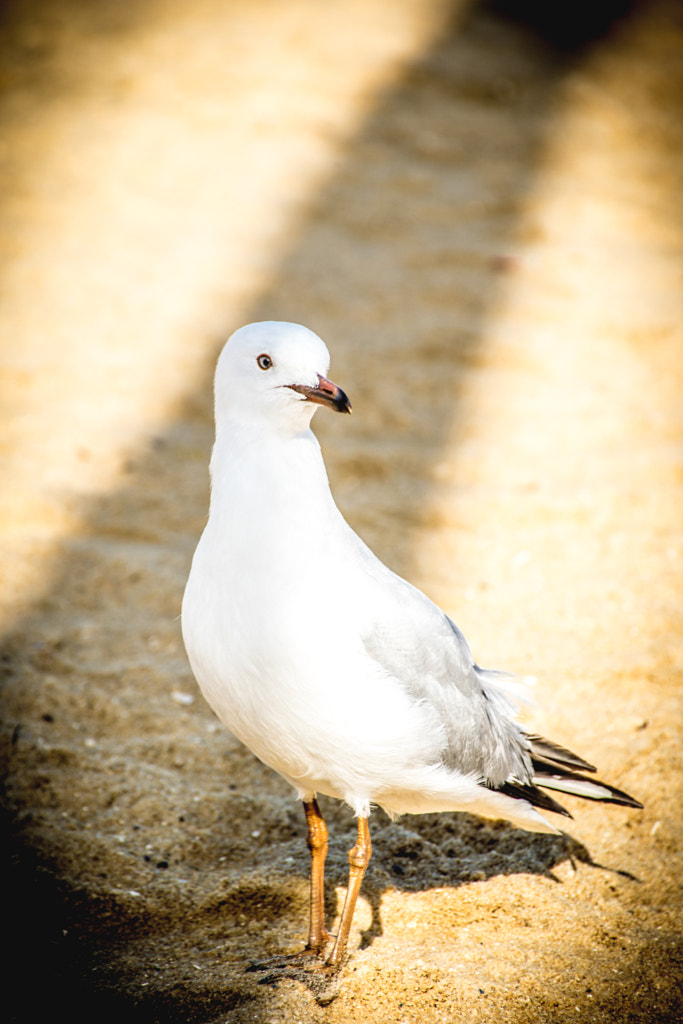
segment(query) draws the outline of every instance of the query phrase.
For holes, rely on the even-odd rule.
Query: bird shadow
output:
[[[623,869],[603,864],[595,860],[587,847],[567,832],[556,834],[529,833],[501,820],[489,820],[467,813],[439,813],[410,816],[394,822],[380,809],[374,811],[371,820],[373,855],[360,892],[370,910],[370,921],[360,931],[359,951],[367,949],[384,934],[383,900],[389,891],[413,894],[436,889],[455,889],[499,876],[538,875],[562,886],[563,880],[554,870],[567,861],[576,872],[580,864],[616,875],[629,881],[639,882],[638,877]],[[250,963],[246,972],[258,975],[258,985],[277,987],[285,978],[304,985],[321,1006],[331,1003],[341,992],[340,973],[325,971],[323,959],[309,956],[309,963],[298,959],[305,953],[281,955]],[[347,879],[347,850],[355,841],[355,827],[346,808],[337,801],[320,796],[319,801],[331,831],[325,888],[325,912],[328,923],[333,922],[339,909],[339,888],[345,888]],[[288,840],[286,849],[271,841],[268,860],[274,872],[280,873],[285,854],[295,851],[294,842],[298,842],[299,854],[294,858],[296,874],[304,875],[307,865],[302,841]]]
[[[373,857],[365,877],[362,892],[371,909],[371,921],[361,932],[360,949],[368,948],[384,931],[381,914],[383,897],[388,890],[416,893],[438,888],[455,888],[499,876],[539,875],[561,886],[562,880],[553,869],[568,861],[576,872],[580,864],[638,882],[638,878],[626,870],[598,863],[585,845],[564,831],[556,835],[526,832],[502,820],[489,820],[467,813],[442,813],[411,816],[395,823],[382,810],[373,812],[372,829]],[[331,854],[326,889],[326,913],[331,920],[337,908],[336,886],[343,883],[346,857],[344,841],[351,846],[354,840],[353,828],[343,828],[337,832]],[[330,823],[343,815],[344,811],[322,797],[321,804]]]

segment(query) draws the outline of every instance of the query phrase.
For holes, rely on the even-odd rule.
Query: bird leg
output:
[[[310,926],[307,948],[320,954],[331,937],[325,926],[324,903],[324,868],[328,847],[328,831],[316,799],[303,802],[307,825],[306,843],[311,855],[311,883]]]
[[[358,817],[358,833],[356,843],[349,852],[348,859],[350,868],[349,875],[349,883],[343,909],[338,932],[333,950],[326,962],[327,966],[337,969],[341,966],[345,953],[356,904],[363,877],[372,854],[372,847],[367,818]]]
[[[258,984],[276,985],[283,978],[291,978],[307,986],[320,1005],[328,1005],[339,993],[340,977],[339,972],[344,960],[352,921],[359,891],[372,851],[367,818],[358,818],[358,838],[348,857],[350,867],[349,882],[336,941],[328,960],[323,960],[325,946],[333,937],[324,926],[324,864],[327,851],[327,828],[316,800],[304,802],[307,825],[306,843],[311,853],[311,907],[309,939],[306,948],[299,953],[275,957],[249,965],[247,971],[264,973]]]

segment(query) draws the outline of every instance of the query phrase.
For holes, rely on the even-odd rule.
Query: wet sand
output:
[[[50,2],[6,5],[0,55],[0,322],[2,631],[2,766],[9,1020],[32,1023],[58,1011],[74,1020],[209,1022],[673,1022],[681,1017],[681,795],[683,320],[683,20],[673,2],[639,6],[598,41],[564,48],[492,8],[423,2],[233,3],[156,0],[128,7]],[[352,397],[354,417],[315,416],[335,495],[350,523],[389,565],[423,589],[458,621],[481,664],[537,676],[528,724],[597,763],[604,778],[643,800],[643,812],[562,799],[574,817],[560,837],[527,834],[507,824],[454,814],[371,820],[374,848],[337,997],[325,1006],[295,980],[267,986],[244,968],[257,958],[302,948],[306,933],[308,857],[301,810],[288,787],[224,731],[201,698],[184,657],[178,618],[184,580],[207,512],[213,364],[224,340],[240,324],[266,317],[299,321],[322,334],[332,351],[332,376]],[[355,826],[349,809],[329,800],[328,924],[340,911]]]

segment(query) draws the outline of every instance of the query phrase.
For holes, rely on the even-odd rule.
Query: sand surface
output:
[[[675,1022],[683,1017],[681,757],[683,412],[683,17],[673,1],[638,6],[598,40],[579,46],[584,26],[565,23],[554,41],[491,7],[420,0],[142,0],[138,3],[17,0],[4,5],[0,59],[0,382],[1,540],[3,843],[5,1019],[156,1022],[316,1022]],[[332,352],[332,377],[351,395],[354,417],[316,416],[334,493],[348,520],[385,561],[440,603],[464,629],[479,663],[538,676],[529,725],[598,763],[604,777],[643,800],[643,812],[565,799],[575,817],[561,837],[539,836],[462,814],[371,821],[374,848],[337,997],[325,1006],[293,979],[271,988],[244,968],[259,957],[301,949],[306,932],[308,858],[301,810],[287,786],[226,733],[203,702],[185,660],[177,617],[189,563],[207,511],[213,362],[226,336],[240,324],[265,317],[301,321],[324,336]],[[331,833],[327,893],[330,924],[340,909],[354,824],[348,808],[324,801]]]

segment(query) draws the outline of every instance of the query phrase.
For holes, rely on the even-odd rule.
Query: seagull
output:
[[[304,808],[311,863],[310,925],[305,953],[324,970],[336,973],[344,962],[356,901],[372,851],[368,819],[372,806],[380,806],[391,816],[446,811],[463,811],[509,821],[527,831],[560,833],[540,812],[571,816],[546,790],[638,808],[643,805],[627,794],[592,777],[596,768],[560,745],[524,731],[517,719],[520,700],[516,676],[479,667],[457,625],[421,592],[387,568],[346,523],[333,500],[320,447],[309,425],[318,406],[349,414],[352,406],[343,390],[328,379],[329,353],[322,339],[302,325],[270,321],[243,326],[229,338],[218,360],[215,378],[216,435],[210,463],[211,491],[209,518],[194,555],[182,605],[182,630],[190,665],[207,702],[231,732],[293,787]],[[344,801],[357,817],[357,839],[349,854],[349,882],[336,938],[326,930],[324,911],[324,867],[329,834],[316,798],[319,793]]]

